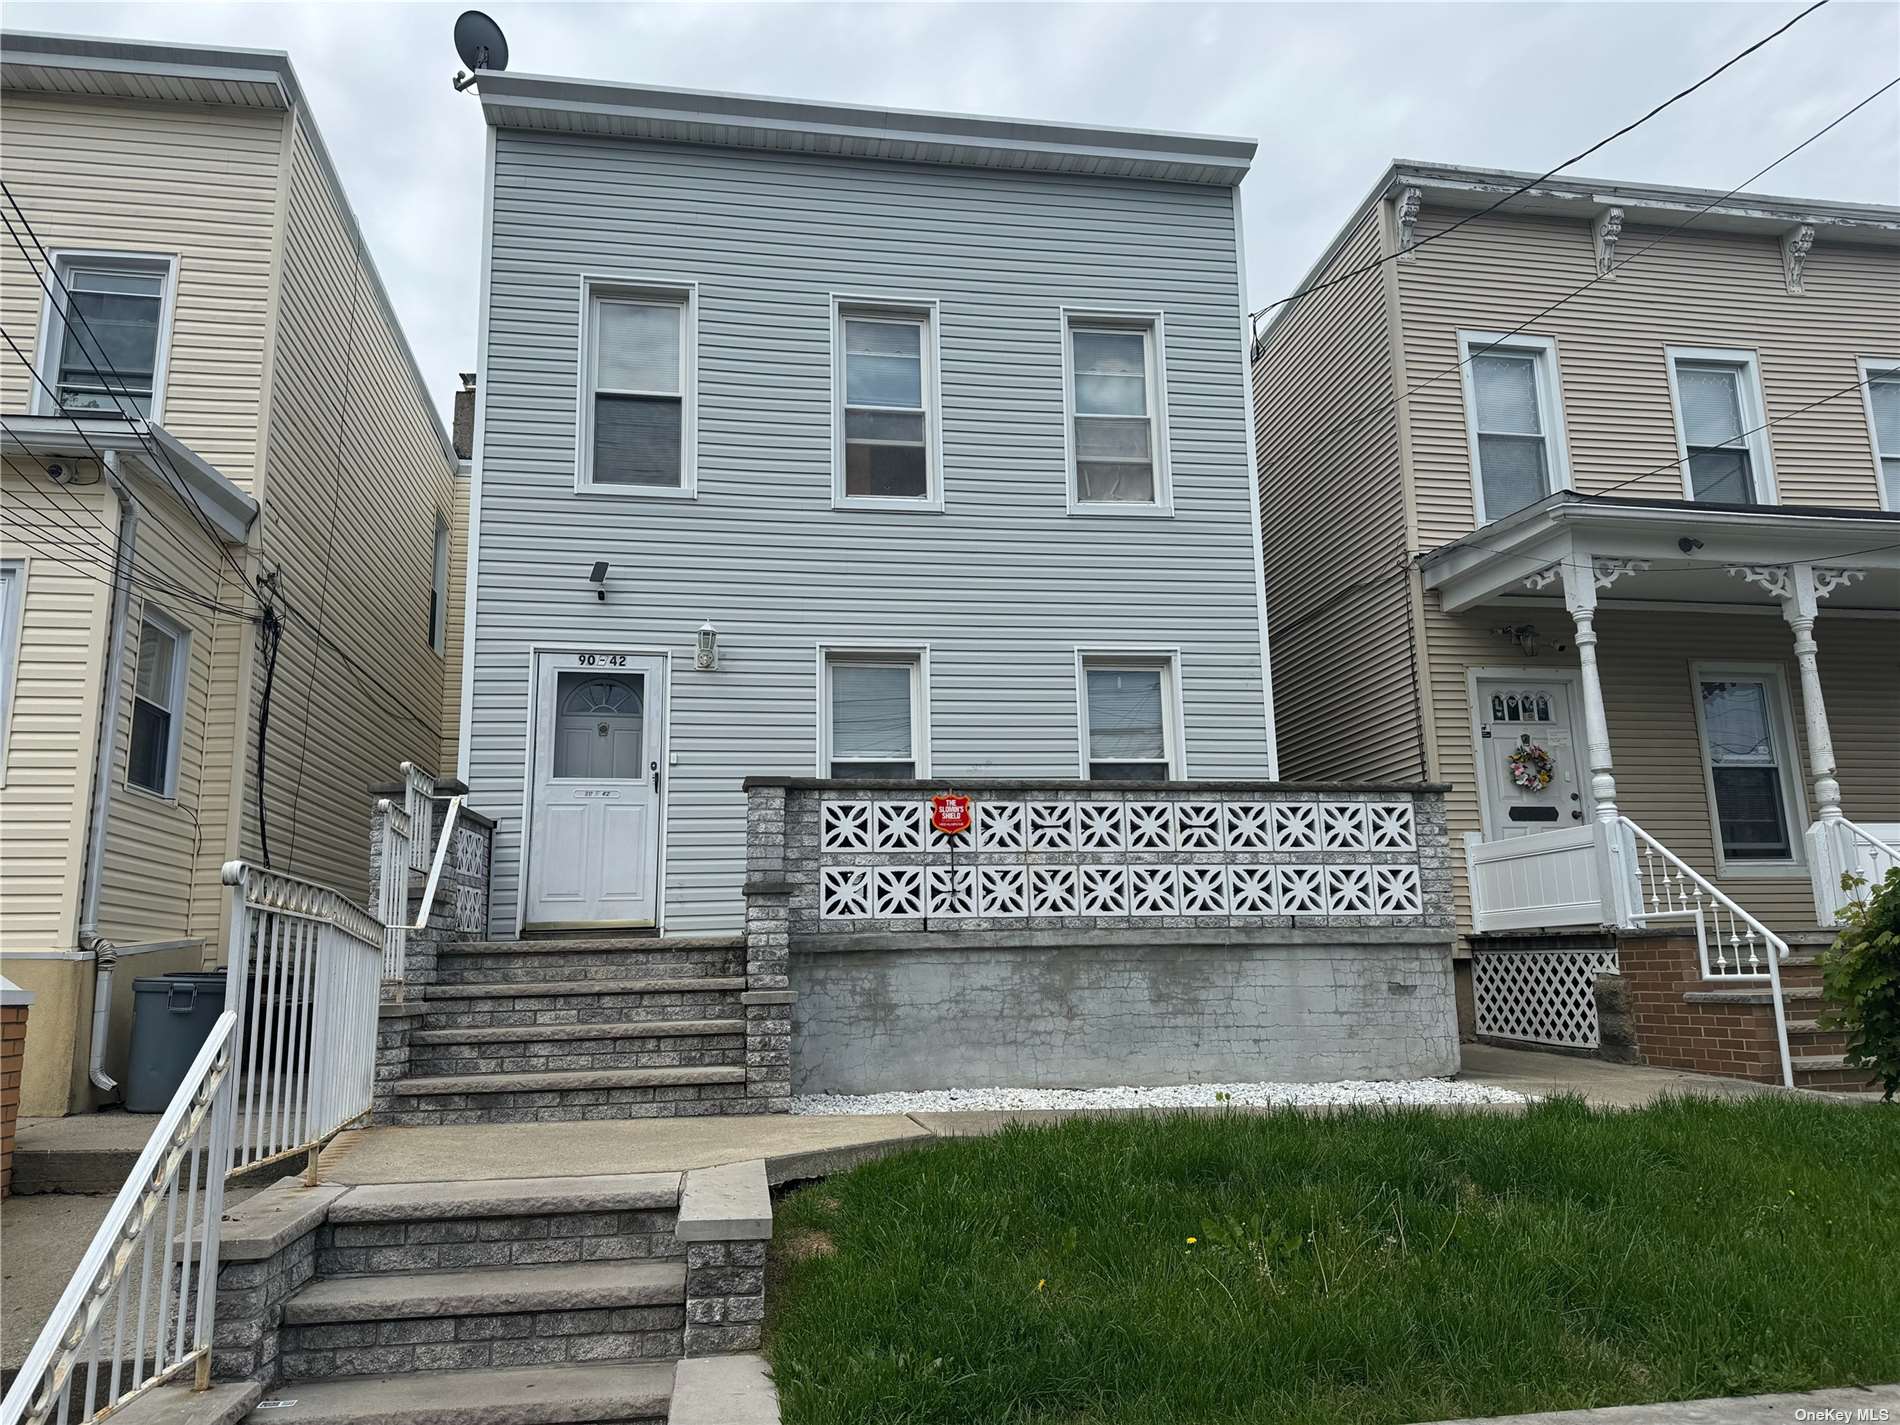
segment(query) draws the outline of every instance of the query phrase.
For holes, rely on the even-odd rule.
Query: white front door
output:
[[[1489,840],[1516,838],[1584,824],[1590,809],[1572,729],[1572,685],[1566,680],[1478,678],[1476,682],[1479,763],[1486,805],[1485,823]],[[1535,785],[1545,771],[1550,775],[1546,785]]]
[[[531,926],[652,925],[656,922],[666,691],[663,657],[608,653],[541,654],[537,659],[525,923]]]

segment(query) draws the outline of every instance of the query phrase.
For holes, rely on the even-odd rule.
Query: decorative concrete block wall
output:
[[[1457,1064],[1449,848],[1439,787],[1205,783],[880,783],[755,779],[749,926],[784,942],[791,1014],[792,1087],[799,1092],[858,1092],[965,1085],[1075,1086],[1279,1078],[1394,1077],[1453,1072]],[[975,806],[972,831],[952,839],[931,828],[930,796],[939,790],[969,793]]]

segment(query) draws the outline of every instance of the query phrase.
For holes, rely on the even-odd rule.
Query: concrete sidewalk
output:
[[[372,1128],[340,1134],[321,1157],[323,1179],[348,1184],[467,1180],[680,1170],[762,1157],[773,1184],[825,1175],[887,1153],[945,1138],[995,1133],[1010,1123],[1042,1123],[1117,1110],[1040,1110],[840,1116],[747,1116],[510,1125]],[[1466,1044],[1460,1078],[1537,1096],[1572,1092],[1595,1106],[1637,1108],[1670,1093],[1741,1097],[1780,1089],[1674,1071],[1612,1065],[1591,1058]],[[1219,1108],[1187,1111],[1221,1113],[1257,1110]],[[1468,1111],[1515,1111],[1510,1105]]]
[[[1866,1387],[1846,1387],[1810,1392],[1675,1402],[1435,1422],[1429,1425],[1794,1425],[1800,1421],[1818,1425],[1854,1425],[1858,1422],[1900,1421],[1900,1384]]]

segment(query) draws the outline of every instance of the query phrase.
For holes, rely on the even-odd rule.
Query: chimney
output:
[[[452,443],[458,457],[463,460],[472,460],[475,419],[476,373],[464,372],[459,374],[463,386],[454,394],[452,433]]]

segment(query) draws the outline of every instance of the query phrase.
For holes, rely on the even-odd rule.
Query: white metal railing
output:
[[[1791,1088],[1793,1083],[1779,965],[1789,954],[1787,943],[1629,818],[1621,815],[1616,821],[1623,834],[1612,842],[1612,852],[1627,862],[1628,919],[1642,926],[1678,919],[1693,925],[1703,974],[1705,979],[1766,979],[1770,985],[1783,1083]]]
[[[226,1006],[239,1015],[240,1096],[229,1165],[233,1172],[313,1148],[371,1110],[385,927],[337,890],[237,861],[225,864],[222,875],[231,895]]]
[[[432,811],[435,798],[435,780],[428,774],[423,772],[412,763],[405,761],[399,765],[404,783],[404,808],[410,829],[409,862],[410,868],[421,871],[429,868],[429,848],[432,843]]]
[[[24,1362],[0,1409],[5,1425],[35,1425],[48,1420],[91,1419],[191,1370],[196,1389],[208,1387],[225,1168],[232,1156],[240,1032],[237,1012],[227,1007],[213,1026]]]
[[[1466,834],[1465,845],[1473,930],[1489,932],[1605,924],[1599,833],[1594,824],[1488,842],[1476,833]]]
[[[381,838],[377,887],[377,915],[382,924],[383,979],[401,981],[405,971],[410,874],[416,850],[422,843],[414,834],[415,823],[409,811],[384,798],[377,803]]]
[[[1838,911],[1844,901],[1864,897],[1868,888],[1880,883],[1900,862],[1900,824],[1865,825],[1837,816],[1816,821],[1806,832],[1818,924],[1828,926],[1839,924]],[[1858,876],[1864,884],[1852,890],[1843,886],[1843,876]]]

